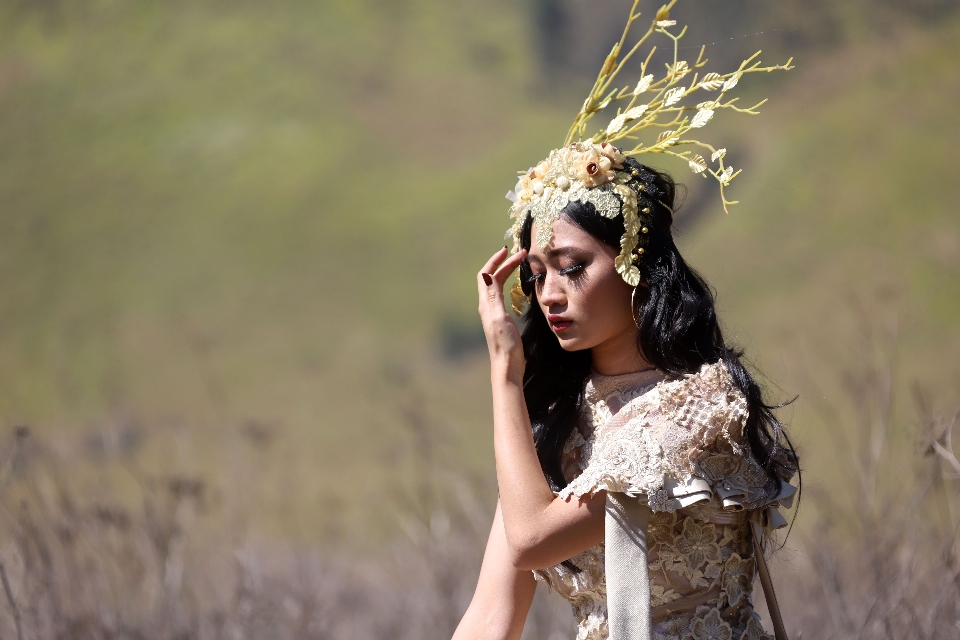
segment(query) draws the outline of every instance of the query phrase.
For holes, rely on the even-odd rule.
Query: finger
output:
[[[493,280],[497,282],[502,287],[510,276],[523,261],[527,256],[527,250],[524,249],[519,252],[511,256],[503,262],[493,275]]]
[[[505,246],[497,251],[487,262],[480,271],[480,273],[484,273],[491,274],[495,272],[497,268],[507,256],[507,247]]]

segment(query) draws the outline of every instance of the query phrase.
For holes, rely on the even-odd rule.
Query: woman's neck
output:
[[[612,338],[591,349],[592,367],[599,374],[609,376],[622,375],[647,370],[654,367],[639,353],[637,342],[637,331],[631,331]]]

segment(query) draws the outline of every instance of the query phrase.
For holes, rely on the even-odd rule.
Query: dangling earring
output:
[[[640,288],[638,284],[633,290],[631,294],[631,314],[638,329],[640,328],[640,324],[638,320],[635,301],[635,297],[636,291]]]

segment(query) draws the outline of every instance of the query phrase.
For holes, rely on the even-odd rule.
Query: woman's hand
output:
[[[526,257],[527,253],[525,249],[509,257],[506,246],[491,257],[477,276],[479,299],[479,310],[491,360],[492,375],[504,375],[512,382],[522,385],[525,362],[520,332],[514,320],[506,311],[503,289],[506,281]]]

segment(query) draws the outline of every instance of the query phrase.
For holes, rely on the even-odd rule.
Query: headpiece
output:
[[[737,202],[726,200],[725,187],[740,173],[724,162],[726,150],[687,136],[694,130],[704,127],[721,108],[754,115],[765,100],[749,108],[737,107],[737,99],[728,97],[744,74],[789,69],[792,58],[785,64],[761,68],[757,53],[742,62],[737,70],[723,74],[710,72],[701,77],[697,71],[707,64],[703,47],[694,63],[678,59],[678,43],[686,31],[686,26],[676,35],[669,30],[677,24],[668,14],[678,0],[672,0],[660,8],[646,33],[621,57],[631,26],[641,15],[636,10],[640,0],[635,0],[621,38],[609,54],[562,147],[551,151],[547,158],[524,173],[507,198],[514,203],[509,211],[514,223],[506,237],[514,239],[513,252],[520,250],[520,235],[529,215],[538,224],[536,243],[544,248],[552,238],[552,225],[570,201],[593,204],[599,214],[612,219],[622,214],[625,229],[615,267],[628,285],[637,286],[641,277],[636,265],[645,252],[654,206],[665,206],[652,182],[654,176],[630,156],[648,153],[666,154],[684,159],[695,174],[711,175],[718,181],[724,210]],[[628,62],[655,32],[673,41],[672,63],[667,63],[663,78],[646,73],[656,47],[652,47],[640,67],[640,80],[636,86],[617,87],[612,84]],[[606,127],[583,139],[589,120],[615,103],[618,111]],[[639,135],[651,127],[662,130],[654,143],[644,144]],[[688,145],[710,153],[710,163],[695,149],[679,150]],[[694,105],[688,98],[718,92]],[[629,140],[632,147],[624,151],[612,143]],[[514,287],[514,308],[518,308],[519,287]]]

